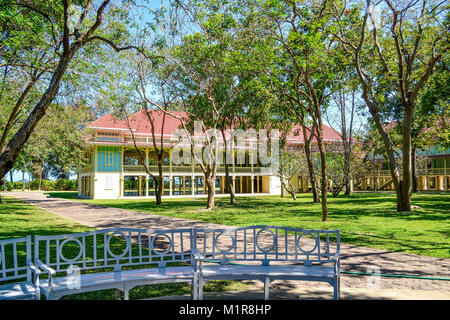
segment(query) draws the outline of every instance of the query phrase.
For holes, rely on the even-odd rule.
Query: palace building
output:
[[[164,152],[162,169],[164,178],[163,197],[189,196],[206,195],[206,186],[201,168],[193,161],[189,164],[175,165],[172,158],[174,147],[174,133],[181,128],[179,120],[169,115],[164,116],[163,112],[155,110],[150,111],[153,122],[153,129],[145,110],[140,110],[124,121],[107,114],[89,124],[90,133],[88,137],[89,147],[85,152],[88,165],[79,169],[78,195],[82,198],[103,199],[117,199],[154,197],[155,187],[153,179],[146,169],[155,176],[158,176],[158,170],[152,132],[154,132],[157,147],[161,149],[161,139]],[[233,163],[228,167],[236,194],[254,195],[258,194],[277,195],[281,194],[281,185],[279,177],[271,171],[269,165],[253,164],[250,160],[252,149],[245,151],[245,161],[238,161],[238,156],[234,156]],[[426,158],[426,165],[416,167],[419,190],[448,190],[450,186],[450,149],[444,149],[433,146],[424,151],[418,149],[417,156],[418,160]],[[350,182],[353,190],[393,190],[393,185],[386,161],[382,157],[378,157],[372,170],[364,178]],[[327,152],[342,152],[342,139],[340,133],[329,127],[324,125],[324,142]],[[304,141],[299,127],[295,126],[287,138],[288,150],[302,148]],[[228,194],[225,181],[225,166],[221,164],[217,167],[215,195]],[[308,176],[295,176],[291,182],[298,192],[308,192],[311,188]],[[313,137],[311,148],[312,152],[317,152],[317,145]],[[184,112],[173,112],[176,117],[185,117]],[[317,183],[321,179],[317,176]]]
[[[155,186],[152,178],[145,169],[144,163],[153,175],[158,176],[158,170],[152,132],[152,126],[145,110],[140,110],[124,121],[107,114],[87,125],[91,132],[89,136],[89,148],[86,152],[88,166],[80,168],[78,193],[80,197],[98,199],[111,199],[153,197],[155,193]],[[163,171],[164,179],[163,196],[167,197],[180,196],[193,196],[206,194],[206,187],[202,170],[198,165],[192,164],[175,165],[172,160],[173,141],[174,133],[180,126],[180,121],[167,114],[163,122],[163,112],[152,109],[151,114],[153,120],[155,137],[159,149],[162,135],[164,152],[163,161]],[[271,173],[269,168],[260,164],[250,164],[250,150],[245,152],[245,161],[237,161],[237,157],[229,168],[236,194],[280,194],[281,190],[280,178]],[[216,195],[227,194],[225,179],[225,168],[223,163],[217,167],[216,188]],[[297,127],[288,137],[287,142],[290,147],[298,148],[303,144],[303,138]],[[324,136],[327,143],[339,143],[341,138],[339,133],[328,127],[324,127]],[[308,180],[304,178],[299,178],[294,182],[298,191],[308,191]],[[176,112],[173,114],[182,118],[186,115],[181,112]]]

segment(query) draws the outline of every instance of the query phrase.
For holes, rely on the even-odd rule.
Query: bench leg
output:
[[[125,290],[124,293],[124,300],[129,300],[129,290]]]
[[[46,296],[46,300],[57,300],[60,298],[56,298],[52,292],[51,292]]]
[[[203,288],[204,282],[203,284],[203,279],[202,275],[199,275],[198,280],[198,300],[203,300]]]
[[[195,273],[192,281],[191,290],[191,296],[192,300],[198,300],[198,275],[196,274]]]
[[[35,292],[34,300],[40,300],[40,291],[38,287]]]
[[[270,278],[268,277],[266,277],[264,283],[264,300],[269,300],[269,292],[270,282]]]
[[[334,291],[333,299],[335,300],[339,300],[340,298],[340,278],[336,278],[333,285]]]

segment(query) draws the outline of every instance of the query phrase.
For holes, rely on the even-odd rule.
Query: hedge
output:
[[[55,181],[43,179],[41,182],[41,191],[76,191],[78,188],[78,180],[63,179],[59,179]],[[23,182],[7,182],[7,191],[18,190],[22,190],[23,186]],[[39,188],[39,180],[32,180],[29,184],[25,182],[25,189],[38,190]],[[3,186],[0,186],[1,190],[3,190]]]

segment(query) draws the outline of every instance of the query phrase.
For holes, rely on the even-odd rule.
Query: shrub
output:
[[[59,179],[55,181],[54,190],[63,191],[73,191],[77,190],[78,186],[78,182],[77,180],[63,179]]]
[[[41,184],[41,190],[46,191],[53,191],[55,182],[50,180],[42,179]],[[39,180],[37,179],[31,181],[30,186],[31,190],[38,190],[39,188]]]
[[[18,190],[22,190],[23,185],[24,184],[20,181],[16,182],[8,182],[6,183],[7,189],[7,191]],[[2,184],[0,187],[1,190],[0,191],[3,191],[4,187]],[[26,182],[25,187],[26,189],[28,185],[28,184]]]
[[[50,180],[42,179],[41,184],[41,191],[78,191],[78,180],[63,179],[59,179],[55,181]],[[18,190],[22,190],[23,185],[21,181],[17,182],[7,182],[7,191]],[[39,180],[37,179],[30,182],[30,190],[39,190]],[[28,183],[26,183],[25,188],[28,189]],[[3,191],[3,185],[2,188]]]

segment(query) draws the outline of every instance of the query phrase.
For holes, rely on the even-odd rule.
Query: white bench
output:
[[[250,227],[227,229],[195,229],[196,248],[199,256],[198,295],[199,300],[203,298],[203,285],[210,280],[258,280],[264,282],[264,298],[269,300],[269,286],[272,281],[280,279],[289,280],[317,281],[326,282],[334,288],[334,299],[339,299],[340,283],[340,235],[339,230],[317,230],[301,229],[272,226],[254,226]],[[205,264],[205,262],[214,262],[220,264]],[[331,235],[334,239],[334,244],[330,240]]]
[[[8,239],[0,240],[0,300],[12,300],[16,299],[25,300],[40,300],[39,283],[39,279],[40,271],[32,264],[31,255],[31,235],[23,238]]]
[[[192,299],[203,299],[203,285],[210,280],[261,280],[264,284],[264,298],[269,299],[269,286],[271,282],[280,279],[291,280],[320,281],[328,283],[334,288],[334,299],[339,299],[340,257],[340,230],[318,230],[300,229],[272,226],[253,226],[229,229],[191,229],[155,230],[124,228],[114,228],[81,233],[50,236],[34,236],[34,266],[31,262],[31,237],[15,239],[0,240],[0,299],[40,299],[40,291],[49,299],[58,299],[64,296],[78,293],[110,289],[116,289],[116,298],[122,290],[125,299],[129,299],[129,291],[136,286],[163,283],[186,282],[192,284]],[[47,279],[39,279],[41,271],[47,275]],[[212,261],[220,264],[211,264]]]
[[[34,264],[49,276],[47,280],[41,279],[39,287],[47,299],[58,299],[64,296],[78,293],[108,289],[116,289],[116,298],[120,292],[118,290],[123,291],[125,300],[129,300],[129,291],[136,286],[151,284],[183,282],[192,283],[192,298],[197,300],[197,276],[192,248],[193,234],[193,229],[162,230],[132,229],[128,228],[114,228],[82,233],[52,236],[35,236]],[[69,252],[77,252],[68,257]]]

